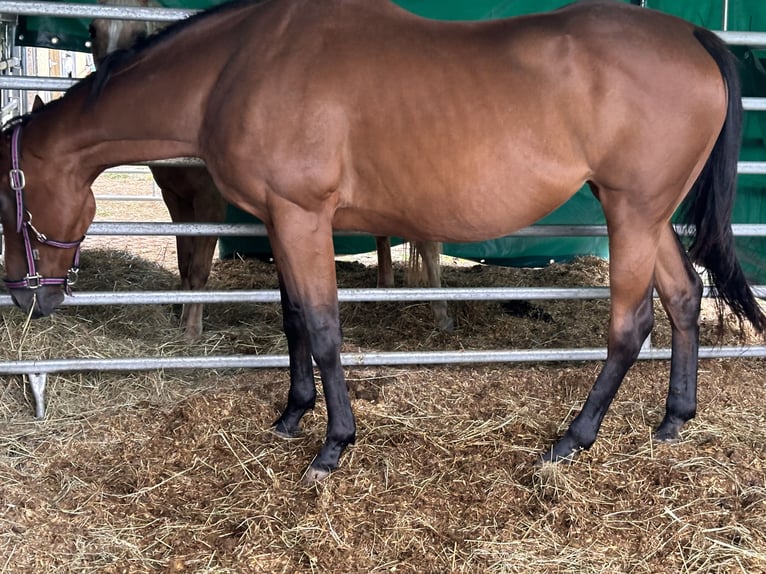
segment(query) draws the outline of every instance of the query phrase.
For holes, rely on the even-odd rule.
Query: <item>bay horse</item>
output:
[[[274,0],[227,3],[166,29],[132,50],[112,53],[95,73],[71,88],[63,97],[5,127],[0,143],[0,208],[5,238],[6,283],[17,306],[36,317],[52,314],[64,298],[77,265],[80,242],[94,216],[93,179],[105,169],[118,164],[182,156],[202,157],[223,198],[265,222],[277,264],[291,379],[285,409],[273,426],[277,435],[298,436],[301,419],[316,401],[313,359],[321,377],[328,417],[325,441],[303,478],[317,482],[338,467],[342,451],[355,440],[355,424],[340,358],[341,337],[332,236],[334,228],[433,241],[476,241],[506,235],[545,216],[588,182],[604,211],[609,233],[611,298],[606,360],[583,406],[562,437],[541,455],[544,462],[568,459],[593,444],[606,411],[653,325],[652,291],[656,288],[672,325],[672,355],[665,415],[654,435],[657,440],[676,441],[684,423],[695,415],[702,282],[691,262],[705,266],[719,298],[763,335],[766,320],[734,254],[730,215],[735,194],[742,111],[736,59],[714,33],[666,14],[617,2],[587,2],[548,13],[484,22],[439,22],[418,17],[385,0]],[[671,218],[683,201],[683,218],[693,232],[688,254],[671,225]]]
[[[192,222],[223,223],[226,218],[226,203],[206,168],[197,166],[151,166],[150,170],[163,198],[173,222]],[[158,32],[167,24],[150,21],[105,19],[97,18],[90,21],[89,32],[92,53],[97,67],[112,52],[132,48],[153,34]],[[217,241],[216,236],[188,236],[178,235],[176,239],[178,266],[182,290],[204,290],[209,278]],[[411,244],[408,269],[408,283],[419,281],[433,287],[441,287],[440,243],[426,241],[416,241]],[[389,237],[377,236],[376,243],[378,266],[377,287],[394,287],[394,275]],[[196,342],[203,332],[203,303],[188,303],[183,306],[180,323],[185,339]],[[446,301],[432,301],[431,306],[437,328],[444,331],[454,330],[454,321],[449,312]],[[97,0],[101,5],[161,7],[155,0]]]

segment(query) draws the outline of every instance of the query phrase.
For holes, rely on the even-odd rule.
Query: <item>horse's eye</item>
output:
[[[96,35],[96,30],[94,25],[92,24],[90,24],[88,28],[89,36],[91,39],[95,39]]]

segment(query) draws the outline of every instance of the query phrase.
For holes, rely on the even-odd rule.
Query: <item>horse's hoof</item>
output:
[[[289,430],[278,424],[276,424],[270,428],[271,433],[281,439],[288,440],[294,440],[302,438],[302,433],[300,429]]]
[[[189,344],[197,343],[201,340],[203,331],[203,326],[201,321],[198,323],[189,322],[183,315],[180,322],[180,327],[182,331],[184,341]]]
[[[331,472],[329,469],[317,468],[313,466],[309,466],[301,481],[302,485],[308,487],[314,486],[321,482],[329,476]]]
[[[539,456],[535,464],[536,467],[540,467],[547,463],[572,464],[579,454],[584,448],[571,439],[566,436],[553,445],[550,449]]]
[[[439,331],[450,333],[455,330],[455,323],[453,317],[445,317],[437,322],[437,327]]]
[[[183,331],[183,337],[184,341],[188,344],[192,344],[196,343],[200,341],[202,337],[202,330],[197,330],[187,329]]]
[[[675,444],[681,441],[680,433],[664,432],[660,432],[659,430],[653,434],[652,438],[655,443],[666,444]]]
[[[574,463],[582,449],[578,449],[565,456],[552,457],[550,450],[538,456],[534,464],[534,468],[540,468],[546,465],[554,464],[561,465],[566,465]]]
[[[658,428],[652,435],[654,442],[670,444],[680,442],[681,438],[680,432],[684,422],[678,422],[670,420],[672,421],[663,421]]]

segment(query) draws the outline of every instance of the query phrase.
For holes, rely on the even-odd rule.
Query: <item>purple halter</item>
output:
[[[25,185],[25,178],[24,173],[20,168],[20,145],[21,125],[16,125],[13,130],[10,149],[11,159],[11,168],[9,175],[10,188],[15,192],[16,210],[16,231],[22,234],[28,270],[27,276],[20,280],[3,279],[9,289],[27,288],[32,289],[47,285],[62,285],[67,294],[71,294],[71,285],[75,284],[79,268],[80,246],[85,237],[73,242],[65,242],[49,239],[32,225],[32,215],[24,206],[23,192]],[[37,250],[32,247],[29,233],[30,229],[36,241],[42,244],[65,249],[76,248],[72,266],[67,273],[67,277],[59,278],[46,278],[37,273],[35,263],[38,258]]]

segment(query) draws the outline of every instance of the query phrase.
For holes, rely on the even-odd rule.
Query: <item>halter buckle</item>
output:
[[[27,274],[24,279],[27,288],[33,290],[37,289],[42,285],[42,281],[43,277],[37,273],[33,275]]]
[[[79,268],[74,268],[74,267],[67,270],[66,285],[69,286],[76,284],[78,278]]]
[[[16,168],[12,168],[9,172],[9,184],[11,189],[16,192],[23,190],[25,186],[25,175],[22,169]]]

